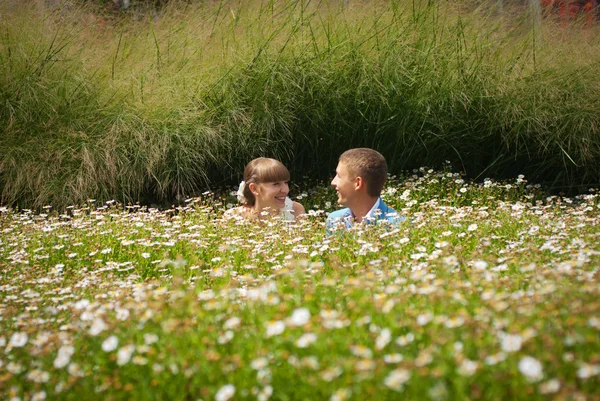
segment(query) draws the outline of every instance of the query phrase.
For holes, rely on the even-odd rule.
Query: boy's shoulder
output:
[[[391,207],[387,206],[382,200],[379,209],[381,213],[381,214],[378,219],[382,219],[387,221],[391,223],[400,223],[406,220],[406,218],[398,213],[396,210]]]
[[[327,217],[326,223],[327,229],[327,233],[328,235],[332,233],[332,230],[339,228],[348,228],[352,226],[351,219],[352,213],[349,208],[345,208],[330,213]]]
[[[351,215],[351,211],[349,208],[345,208],[329,213],[327,219],[330,220],[344,218]]]

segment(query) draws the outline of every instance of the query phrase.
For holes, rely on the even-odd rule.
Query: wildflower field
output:
[[[457,174],[422,169],[406,177],[391,177],[382,197],[409,219],[399,228],[379,226],[325,235],[324,214],[335,209],[333,191],[323,184],[293,194],[309,211],[309,216],[292,224],[276,221],[258,224],[222,218],[234,196],[207,194],[167,210],[89,201],[86,206],[39,212],[0,209],[0,399],[13,400],[256,400],[459,400],[474,399],[497,400],[529,399],[600,400],[600,291],[598,267],[600,259],[600,199],[595,191],[574,198],[548,197],[525,181],[469,183]]]

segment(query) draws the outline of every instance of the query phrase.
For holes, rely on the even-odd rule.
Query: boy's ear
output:
[[[365,185],[365,181],[362,179],[363,178],[359,176],[354,179],[355,186],[355,190],[361,190],[363,189]]]

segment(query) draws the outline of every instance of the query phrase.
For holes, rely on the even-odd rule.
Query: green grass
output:
[[[0,122],[3,134],[0,144],[0,187],[2,204],[38,208],[50,204],[60,208],[89,199],[170,203],[239,180],[244,165],[252,158],[266,155],[282,159],[295,177],[328,178],[341,152],[355,146],[377,147],[387,158],[393,173],[425,165],[441,166],[446,159],[472,177],[514,177],[520,173],[552,190],[574,189],[600,183],[598,121],[598,29],[575,26],[562,27],[548,18],[536,33],[526,16],[501,17],[454,3],[380,1],[369,6],[332,2],[170,2],[157,17],[125,13],[121,16],[94,14],[94,8],[49,8],[44,16],[35,9],[2,6],[0,45]]]
[[[524,181],[472,183],[455,173],[430,171],[424,168],[411,177],[391,179],[384,192],[385,201],[410,219],[395,230],[383,227],[361,227],[344,234],[325,236],[324,213],[335,208],[330,190],[322,185],[306,189],[300,200],[310,212],[307,218],[291,225],[277,221],[247,224],[221,218],[234,196],[189,198],[184,206],[166,210],[92,202],[58,212],[50,208],[41,214],[3,208],[0,215],[0,398],[70,400],[84,398],[153,400],[228,399],[220,389],[235,387],[234,399],[285,400],[371,399],[448,400],[541,400],[549,398],[598,398],[600,308],[597,275],[600,251],[598,237],[600,202],[596,192],[574,198],[544,197],[540,190]]]

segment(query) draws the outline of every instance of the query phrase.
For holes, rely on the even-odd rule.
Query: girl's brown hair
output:
[[[250,183],[258,184],[262,183],[282,181],[289,181],[290,177],[288,169],[279,161],[271,158],[260,157],[249,162],[244,169],[244,175],[245,187],[243,193],[247,206],[255,206],[256,199],[249,187]]]

